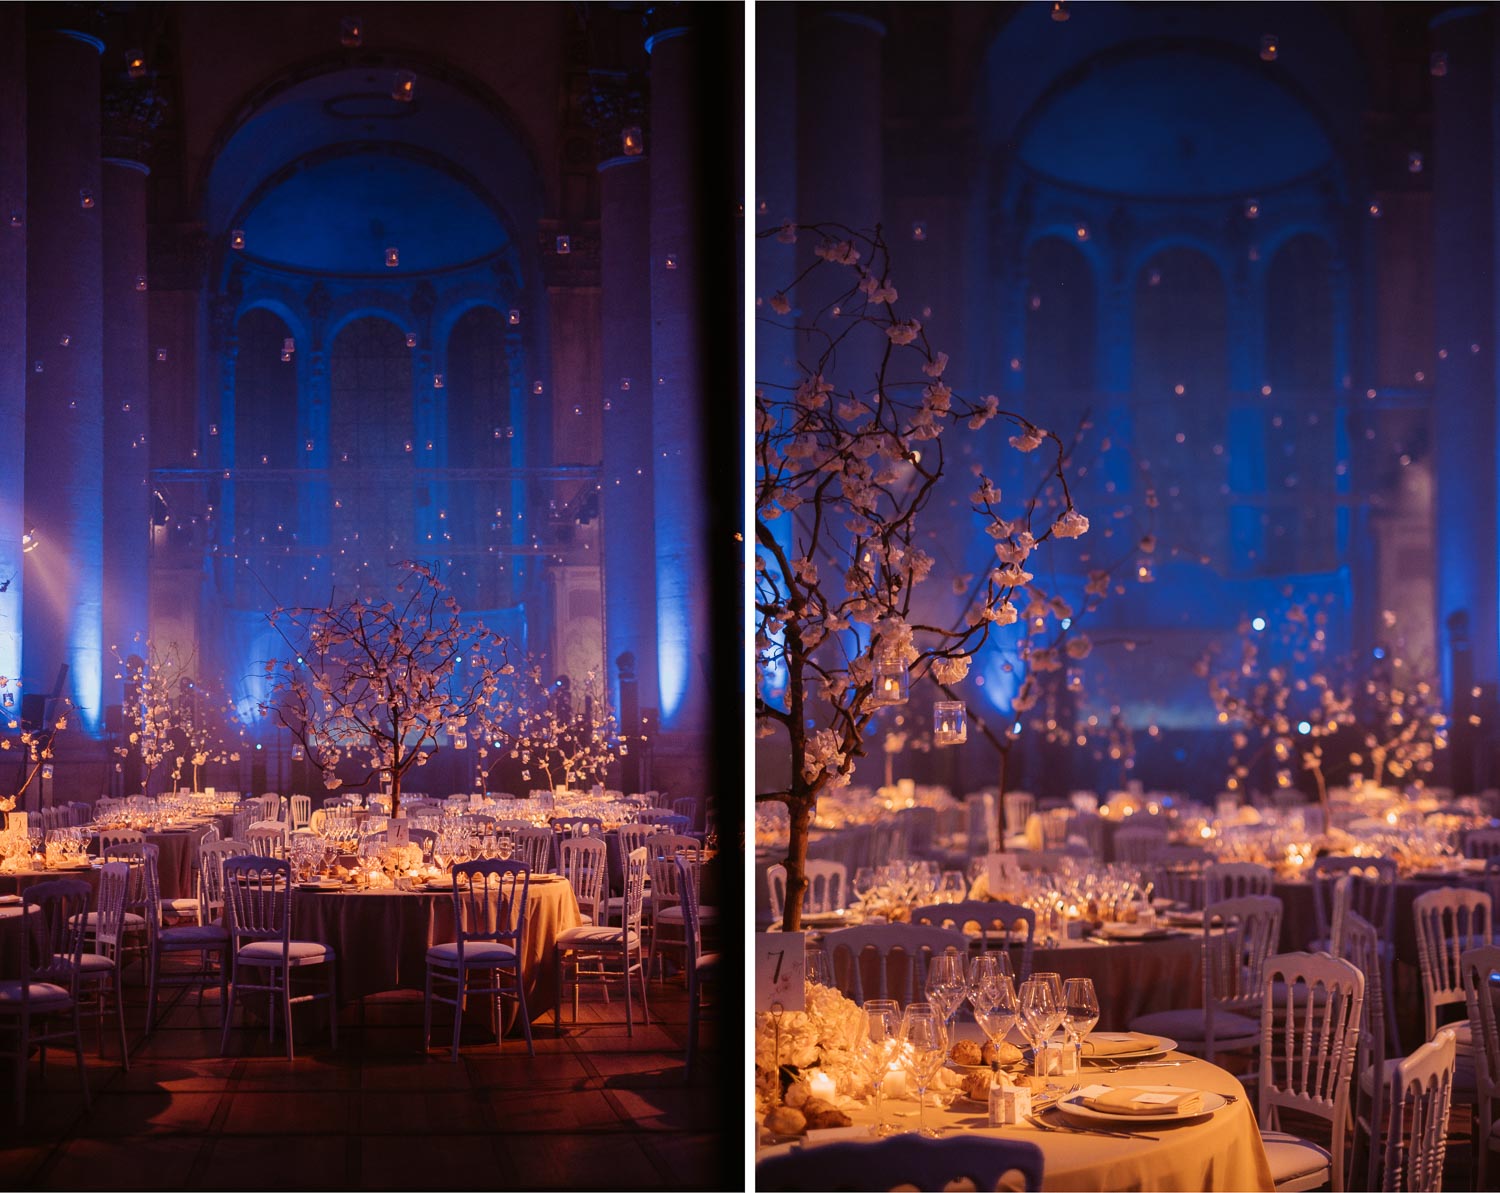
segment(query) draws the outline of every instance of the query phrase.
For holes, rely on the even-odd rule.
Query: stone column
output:
[[[9,445],[9,458],[0,473],[0,673],[10,681],[0,689],[0,728],[19,711],[18,683],[22,674],[22,621],[24,505],[25,417],[28,375],[27,330],[27,108],[26,7],[16,5],[0,7],[0,276],[7,280],[0,292],[0,440]]]
[[[700,163],[697,106],[694,97],[696,37],[687,12],[674,9],[661,16],[677,22],[657,27],[646,44],[651,57],[650,125],[651,129],[650,202],[651,421],[653,440],[652,506],[655,526],[656,648],[662,732],[705,739],[710,717],[704,661],[717,646],[710,640],[706,580],[708,462],[705,457],[704,410],[711,398],[704,391],[698,250],[702,215],[697,200]],[[739,467],[738,460],[719,463]]]
[[[122,654],[140,650],[148,632],[150,506],[148,432],[150,346],[148,340],[146,227],[148,165],[145,135],[157,106],[152,89],[124,84],[114,86],[106,96],[107,137],[103,171],[104,411],[104,587],[103,632],[107,666],[117,649]]]
[[[103,327],[100,54],[104,46],[85,7],[36,8],[29,37],[27,342],[32,365],[26,397],[26,517],[40,535],[38,547],[25,558],[29,599],[25,608],[24,675],[32,692],[51,692],[60,666],[70,668],[65,691],[77,708],[77,723],[92,736],[102,731],[102,625],[104,510]]]
[[[603,424],[601,499],[606,660],[632,656],[631,689],[657,692],[655,570],[641,566],[641,560],[656,558],[655,526],[642,512],[652,510],[652,312],[641,296],[649,292],[651,240],[649,163],[644,152],[625,155],[625,129],[648,136],[644,96],[626,76],[600,73],[593,80],[595,124],[599,139],[600,225],[601,409]],[[625,718],[625,673],[608,667],[611,705]],[[634,726],[622,720],[626,729],[638,729],[640,700],[632,698]]]
[[[1468,611],[1474,682],[1493,682],[1497,676],[1497,642],[1495,281],[1492,269],[1474,267],[1476,262],[1495,262],[1495,248],[1493,68],[1493,15],[1488,6],[1463,6],[1440,13],[1430,23],[1432,48],[1448,54],[1447,74],[1433,80],[1433,282],[1436,347],[1447,353],[1435,361],[1434,443],[1437,619],[1447,702],[1455,696],[1444,628],[1456,612]]]

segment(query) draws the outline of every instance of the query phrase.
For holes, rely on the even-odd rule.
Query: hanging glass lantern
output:
[[[416,79],[415,73],[407,70],[402,70],[397,72],[394,78],[391,94],[392,98],[399,102],[411,102],[414,97],[414,90]]]
[[[876,707],[894,706],[906,703],[909,696],[909,671],[904,657],[894,653],[883,653],[874,660],[873,685],[869,703]]]
[[[1435,51],[1430,54],[1429,66],[1430,74],[1434,77],[1445,77],[1448,70],[1448,54],[1443,51]]]
[[[628,126],[622,129],[621,137],[622,143],[622,151],[625,156],[640,156],[644,150],[643,132],[640,126]]]
[[[357,16],[347,16],[341,19],[340,32],[340,40],[342,45],[349,48],[359,47],[362,43],[363,37],[363,24],[361,18]]]
[[[933,707],[933,744],[940,747],[963,744],[967,739],[967,723],[965,706],[960,701],[937,701]]]
[[[1261,36],[1259,55],[1263,61],[1275,61],[1279,52],[1279,39],[1273,34],[1266,34]]]
[[[304,746],[299,743],[293,746],[291,753],[291,757],[293,761],[303,761],[306,755]]]
[[[244,229],[233,229],[230,235],[230,245],[233,250],[244,250],[246,243],[246,235]]]
[[[395,268],[399,266],[399,250],[395,247],[386,247],[384,255],[385,265],[389,268]]]

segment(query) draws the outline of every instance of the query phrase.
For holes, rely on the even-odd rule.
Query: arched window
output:
[[[240,544],[258,544],[263,534],[267,544],[288,544],[297,527],[295,491],[269,474],[269,469],[285,470],[299,464],[296,448],[298,421],[296,364],[282,359],[284,340],[291,334],[285,323],[271,311],[253,308],[240,319],[236,329],[238,347],[235,361],[234,430],[234,461],[235,467],[234,512],[235,532]]]
[[[1077,247],[1053,236],[1036,241],[1027,254],[1026,275],[1029,283],[1026,304],[1025,378],[1028,390],[1038,395],[1083,394],[1095,384],[1096,301],[1094,280],[1087,259]]]
[[[330,375],[330,460],[333,508],[330,512],[330,555],[336,577],[348,581],[364,563],[377,569],[415,554],[414,507],[431,499],[424,490],[414,486],[414,469],[419,453],[414,440],[412,358],[401,329],[381,317],[363,317],[342,328],[332,347]]]
[[[1161,541],[1184,553],[1224,559],[1228,528],[1224,508],[1226,411],[1228,404],[1226,292],[1214,262],[1197,249],[1178,246],[1158,252],[1143,265],[1135,280],[1134,448],[1138,463],[1159,502],[1158,524]]]
[[[509,479],[485,475],[486,470],[511,466],[517,430],[511,422],[511,380],[505,348],[505,320],[500,311],[490,307],[476,307],[465,314],[452,329],[446,355],[446,387],[449,467],[459,471],[450,482],[447,519],[455,564],[450,580],[463,607],[494,610],[511,604],[511,564],[509,558],[488,548],[508,542],[507,528],[516,522],[515,497],[520,488]]]

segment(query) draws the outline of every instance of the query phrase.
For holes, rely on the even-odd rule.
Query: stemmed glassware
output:
[[[998,1072],[1000,1065],[999,1053],[1007,1035],[1019,1020],[1019,1000],[1013,983],[1009,975],[997,974],[987,986],[988,999],[982,1007],[976,1003],[975,1014],[976,1022],[994,1048],[995,1056],[991,1063],[992,1072]]]
[[[1047,1042],[1063,1021],[1064,1007],[1059,993],[1047,979],[1038,975],[1023,982],[1019,994],[1020,1025],[1034,1051],[1034,1069],[1037,1076],[1044,1076],[1044,1049]]]
[[[877,1120],[870,1133],[881,1137],[893,1133],[894,1129],[885,1122],[883,1111],[883,1083],[901,1047],[901,1015],[896,1001],[887,999],[867,999],[863,1007],[865,1033],[859,1050],[875,1093]]]
[[[968,997],[977,1020],[980,1011],[994,1003],[996,996],[994,987],[1000,978],[1011,979],[1011,969],[1008,956],[1004,952],[994,953],[981,953],[970,961],[968,975]]]
[[[964,967],[964,958],[951,948],[940,955],[935,954],[931,957],[926,978],[925,989],[928,1000],[941,1018],[945,1028],[955,1012],[965,999],[968,992],[968,983]]]
[[[826,950],[820,947],[810,946],[806,951],[804,972],[806,982],[832,989],[837,989],[834,973],[832,959]]]
[[[1064,985],[1064,1023],[1072,1039],[1080,1044],[1096,1025],[1100,1017],[1100,1010],[1096,992],[1092,980],[1086,977],[1073,977],[1067,979]]]
[[[968,892],[968,885],[962,871],[956,870],[948,870],[943,872],[937,889],[937,900],[946,903],[958,903],[964,901]]]
[[[862,904],[866,901],[871,892],[876,888],[876,878],[874,869],[870,867],[858,867],[855,871],[851,886],[854,893]]]
[[[918,1135],[933,1139],[941,1135],[941,1128],[927,1128],[925,1121],[925,1095],[932,1080],[947,1059],[947,1039],[941,1014],[931,1003],[911,1003],[905,1010],[900,1029],[903,1064],[917,1088],[919,1111]]]

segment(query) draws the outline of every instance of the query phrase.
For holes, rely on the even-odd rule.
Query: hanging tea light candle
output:
[[[340,43],[347,48],[356,48],[362,44],[363,36],[363,26],[362,19],[357,16],[347,16],[341,19],[340,28]]]
[[[292,746],[291,757],[293,761],[301,761],[305,759],[305,748],[299,743]]]
[[[511,308],[508,313],[507,321],[509,325],[514,326],[519,325],[521,321],[521,311],[515,308]]]
[[[411,102],[414,97],[414,90],[416,79],[415,73],[407,70],[397,71],[394,78],[391,95],[393,99],[399,102]]]
[[[131,50],[126,54],[127,64],[127,75],[132,79],[141,79],[147,74],[146,65],[143,54],[138,50]]]
[[[1051,19],[1056,22],[1066,22],[1070,17],[1069,0],[1052,0],[1051,9]]]
[[[230,247],[237,251],[243,250],[246,245],[246,235],[244,229],[233,229],[230,234]]]
[[[139,292],[144,292],[148,288],[146,275],[136,275],[134,281],[134,289]]]
[[[444,374],[435,372],[433,380],[433,385],[435,389],[443,389],[445,386]]]
[[[678,267],[678,256],[674,253],[668,253],[665,258],[665,268],[669,270],[676,270]]]
[[[158,347],[155,352],[155,360],[160,363],[165,363],[168,358],[168,350],[164,347]]]
[[[1272,34],[1263,34],[1260,40],[1260,46],[1259,55],[1262,60],[1268,62],[1276,60],[1279,52],[1278,38]]]
[[[1418,151],[1412,151],[1407,154],[1408,169],[1410,173],[1415,174],[1421,173],[1424,168],[1424,158],[1422,153]]]
[[[95,201],[93,193],[90,189],[84,188],[79,190],[80,204],[83,209],[92,209],[95,205]]]
[[[405,338],[406,347],[411,348],[417,347],[418,339],[417,334],[413,332],[407,332]]]
[[[1447,74],[1448,66],[1448,54],[1443,51],[1435,51],[1430,54],[1429,67],[1430,74],[1434,77],[1443,77]]]
[[[962,744],[967,740],[966,708],[961,701],[937,701],[933,707],[933,745],[938,746],[948,746]]]
[[[622,129],[621,135],[622,151],[625,156],[640,156],[644,151],[644,144],[641,126],[628,126]]]
[[[460,731],[454,733],[452,737],[452,744],[453,748],[459,750],[466,749],[468,745],[468,738],[466,733]]]
[[[1259,200],[1255,198],[1249,198],[1245,200],[1244,211],[1245,218],[1251,220],[1258,219],[1261,212]]]
[[[569,234],[560,234],[555,239],[555,250],[558,255],[567,255],[571,253],[571,240]]]
[[[533,394],[539,396],[544,393],[544,386],[542,380],[537,380],[533,382],[532,390]]]
[[[899,654],[887,652],[876,657],[874,663],[872,692],[869,701],[872,706],[879,707],[899,705],[907,702],[909,693],[909,674],[906,660]]]
[[[384,255],[384,261],[387,268],[395,268],[399,266],[399,250],[395,247],[386,247]]]

